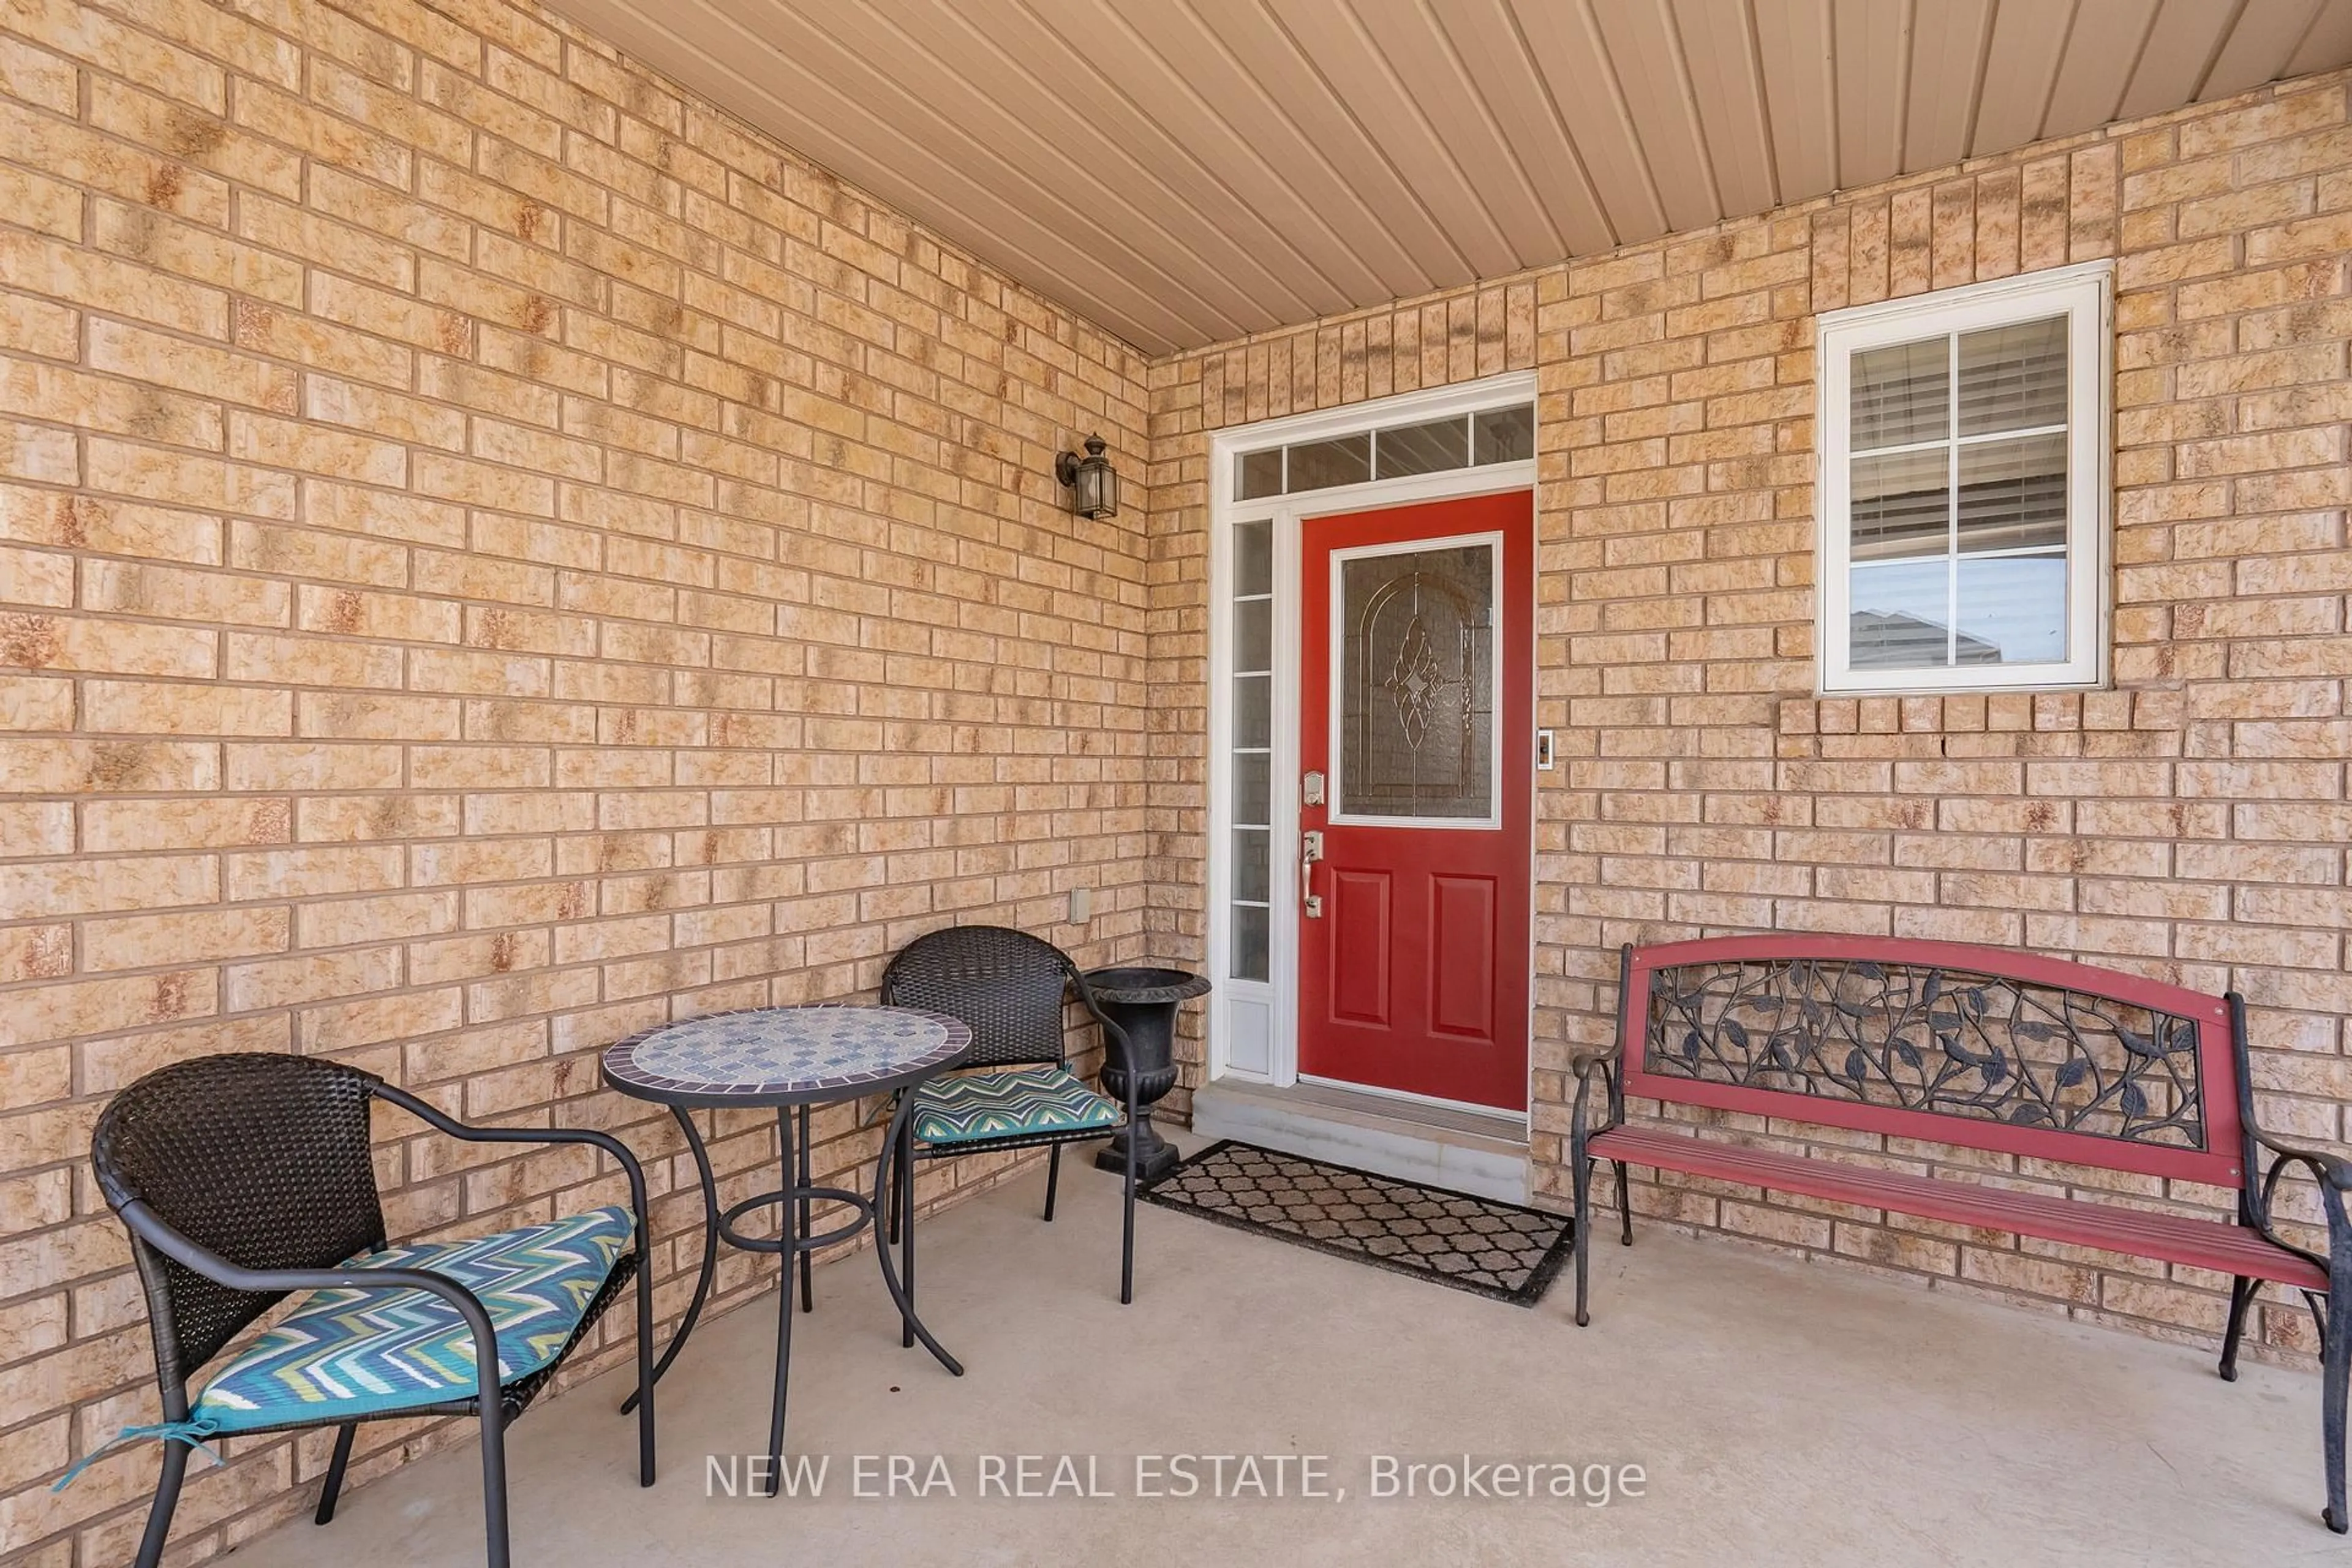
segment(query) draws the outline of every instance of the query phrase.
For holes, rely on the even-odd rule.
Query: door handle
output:
[[[1321,830],[1306,830],[1302,836],[1301,864],[1301,888],[1304,917],[1309,919],[1321,919],[1323,912],[1322,897],[1313,891],[1315,866],[1324,858],[1324,836]]]

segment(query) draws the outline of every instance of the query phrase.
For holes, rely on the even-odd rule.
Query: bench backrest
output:
[[[1779,933],[1626,948],[1620,1029],[1627,1095],[2238,1188],[2245,1184],[2243,1046],[2234,1000],[2039,954],[1958,943]]]

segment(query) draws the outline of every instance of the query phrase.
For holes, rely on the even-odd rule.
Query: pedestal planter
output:
[[[1134,1072],[1138,1110],[1135,1127],[1118,1133],[1095,1162],[1099,1169],[1124,1172],[1128,1138],[1135,1137],[1137,1178],[1139,1184],[1163,1174],[1179,1162],[1178,1151],[1150,1125],[1151,1108],[1177,1081],[1172,1052],[1176,1018],[1182,1001],[1206,994],[1212,987],[1206,977],[1174,968],[1132,964],[1089,971],[1085,977],[1105,1012],[1127,1034],[1127,1050],[1122,1052],[1116,1038],[1107,1036],[1102,1079],[1106,1092],[1123,1100],[1129,1071]]]

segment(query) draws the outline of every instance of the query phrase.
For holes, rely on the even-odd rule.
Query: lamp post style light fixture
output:
[[[1119,482],[1118,474],[1105,455],[1107,443],[1097,434],[1085,440],[1086,456],[1082,458],[1076,452],[1064,451],[1056,455],[1055,471],[1058,482],[1073,490],[1072,510],[1075,515],[1091,520],[1116,517],[1118,506]]]

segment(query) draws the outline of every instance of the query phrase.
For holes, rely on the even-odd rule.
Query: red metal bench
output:
[[[1633,1164],[2213,1270],[2235,1279],[2220,1372],[2232,1380],[2246,1313],[2265,1281],[2302,1290],[2320,1326],[2324,1349],[2323,1434],[2330,1529],[2346,1532],[2346,1400],[2352,1366],[2352,1239],[2345,1209],[2352,1161],[2263,1134],[2252,1119],[2243,1002],[2037,954],[1952,943],[1786,933],[1623,948],[1618,1041],[1576,1054],[1570,1154],[1575,1208],[1576,1322],[1586,1324],[1592,1161],[1615,1163],[1623,1243],[1633,1240],[1624,1171]],[[1920,1158],[1788,1151],[1789,1130],[1807,1123],[2235,1191],[2236,1223],[2053,1194],[2008,1177],[1925,1173]],[[2290,1166],[2315,1176],[2331,1240],[2327,1257],[2279,1237],[2270,1222],[2276,1184]],[[1723,1113],[1710,1131],[1625,1123],[1627,1096]],[[1769,1119],[1778,1147],[1742,1142],[1734,1116]],[[1594,1080],[1606,1091],[1605,1115],[1594,1121]]]

